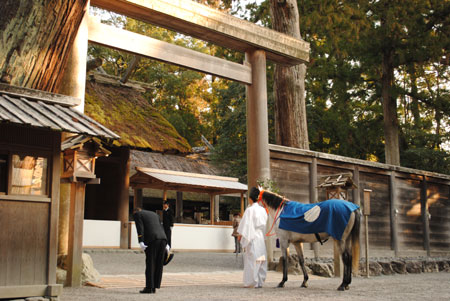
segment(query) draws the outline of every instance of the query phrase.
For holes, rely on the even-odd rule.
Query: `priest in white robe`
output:
[[[267,270],[267,258],[265,242],[265,232],[268,215],[265,209],[258,204],[257,200],[250,197],[249,201],[251,205],[245,211],[240,223],[237,231],[240,236],[240,243],[244,250],[244,266],[243,281],[245,287],[250,287],[261,288],[266,278]]]

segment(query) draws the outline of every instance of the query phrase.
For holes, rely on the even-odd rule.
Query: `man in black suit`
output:
[[[172,210],[170,209],[168,201],[164,201],[163,204],[163,227],[167,238],[167,242],[170,247],[172,247],[171,240],[173,224],[174,224],[173,219]]]
[[[134,211],[134,218],[138,236],[138,240],[142,250],[146,253],[146,268],[145,272],[146,280],[146,287],[139,293],[156,293],[156,288],[160,288],[163,270],[163,265],[167,264],[173,257],[173,253],[168,256],[168,252],[166,248],[167,244],[167,239],[159,217],[155,212],[144,210],[137,208]]]

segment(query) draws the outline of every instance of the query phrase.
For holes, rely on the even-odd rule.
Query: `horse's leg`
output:
[[[301,243],[298,243],[294,244],[297,253],[300,266],[301,266],[304,278],[304,279],[301,286],[302,287],[306,288],[307,286],[307,282],[309,278],[305,265],[304,257],[303,252],[303,244]]]
[[[288,240],[283,240],[280,238],[279,237],[280,242],[280,246],[282,253],[282,258],[283,272],[283,276],[282,280],[278,285],[279,288],[284,287],[285,282],[288,280],[288,275],[287,258],[289,253],[288,250],[289,243]]]
[[[348,290],[352,279],[352,242],[351,231],[353,228],[355,218],[354,214],[352,214],[341,241],[339,241],[339,245],[343,263],[344,267],[343,280],[341,284],[337,289],[341,291]]]

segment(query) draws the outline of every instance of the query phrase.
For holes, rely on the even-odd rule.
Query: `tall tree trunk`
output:
[[[305,84],[306,66],[303,64],[290,67],[276,64],[274,72],[274,87],[275,109],[275,129],[276,143],[280,145],[295,147],[303,149],[309,149],[309,144],[307,126],[305,98]],[[296,0],[270,0],[270,10],[272,19],[273,29],[294,37],[300,39],[299,14]]]
[[[382,84],[382,96],[384,120],[385,148],[386,164],[400,165],[399,143],[398,126],[397,106],[395,97],[392,96],[392,90],[394,79],[393,54],[393,50],[388,50],[383,54],[382,63],[382,76],[381,80]]]
[[[2,0],[0,4],[2,15],[0,19],[0,37],[2,41],[0,45],[0,70],[1,78],[13,85],[53,92],[57,91],[61,82],[68,55],[77,32],[80,23],[86,9],[87,0]]]

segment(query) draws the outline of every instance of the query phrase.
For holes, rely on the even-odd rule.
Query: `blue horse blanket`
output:
[[[327,233],[335,239],[340,240],[350,217],[351,213],[359,208],[359,206],[347,201],[336,199],[331,199],[319,203],[305,204],[297,202],[289,201],[286,202],[280,216],[279,228],[290,231],[306,234],[320,233],[323,232]]]

